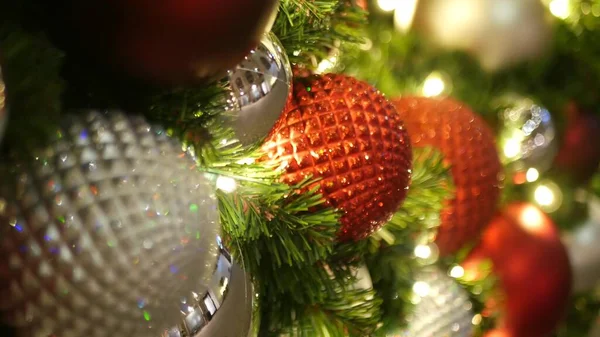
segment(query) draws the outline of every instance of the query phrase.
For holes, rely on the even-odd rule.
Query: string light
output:
[[[318,65],[316,71],[316,73],[320,74],[325,73],[331,70],[337,65],[337,61],[338,61],[337,55],[334,55],[330,57],[322,60]]]
[[[477,325],[481,324],[482,320],[482,316],[481,314],[478,314],[474,315],[472,319],[472,323],[473,325]]]
[[[423,96],[428,97],[432,97],[441,95],[441,94],[449,91],[449,84],[442,74],[438,72],[433,72],[428,76],[424,82],[422,90]]]
[[[539,178],[539,171],[535,168],[529,168],[526,173],[526,178],[527,182],[534,182],[538,180]]]
[[[465,272],[464,268],[458,265],[456,266],[454,266],[450,271],[449,275],[454,278],[462,278],[465,274]]]
[[[219,176],[217,179],[216,184],[217,189],[219,189],[227,193],[231,193],[235,191],[237,188],[237,182],[232,178],[223,176]]]
[[[402,0],[377,0],[377,4],[380,9],[385,12],[391,12],[391,11],[395,10]]]
[[[557,210],[561,205],[563,200],[563,196],[559,186],[552,182],[547,181],[537,186],[534,192],[534,199],[537,204],[546,212],[553,212]]]
[[[536,189],[534,193],[534,197],[537,203],[542,206],[546,206],[551,205],[554,201],[554,194],[552,190],[547,186],[543,185],[539,185]]]
[[[430,285],[422,281],[417,281],[419,282],[414,283],[413,288],[413,292],[419,296],[420,297],[424,297],[428,296],[430,291]]]
[[[571,14],[571,7],[570,0],[552,0],[549,4],[549,9],[552,15],[561,19],[567,19]]]
[[[436,262],[439,258],[439,249],[435,243],[431,243],[429,244],[420,244],[415,247],[414,252],[414,256],[418,259],[418,263],[424,265],[428,265]]]
[[[419,245],[415,247],[414,254],[417,257],[423,259],[427,259],[430,257],[431,257],[432,252],[430,247],[427,245]]]
[[[519,139],[513,138],[509,138],[511,139],[507,139],[503,147],[503,150],[505,157],[510,159],[515,158],[521,153],[521,142]]]
[[[404,0],[398,2],[395,8],[394,19],[394,24],[397,29],[402,32],[407,32],[412,25],[415,15],[417,7],[418,0]]]

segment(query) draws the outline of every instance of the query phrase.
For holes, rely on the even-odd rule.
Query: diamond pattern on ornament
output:
[[[141,119],[130,119],[116,113],[109,118],[98,113],[87,115],[87,121],[77,117],[50,147],[39,153],[31,164],[22,164],[17,168],[21,175],[14,185],[0,185],[0,202],[6,205],[0,213],[0,252],[9,258],[0,259],[0,308],[5,310],[4,320],[15,326],[30,328],[29,337],[45,337],[52,335],[66,337],[159,336],[163,328],[170,328],[182,321],[182,313],[199,304],[202,299],[194,298],[193,293],[204,294],[217,262],[219,228],[217,203],[210,182],[198,171],[194,162],[173,139],[153,129]]]
[[[393,106],[377,91],[367,84],[345,76],[326,75],[317,80],[295,83],[295,101],[289,105],[263,147],[270,158],[281,162],[286,171],[282,178],[287,184],[295,184],[310,176],[322,179],[317,183],[328,205],[343,210],[341,236],[342,240],[350,238],[359,239],[366,236],[386,222],[405,197],[409,181],[412,156],[408,136]]]

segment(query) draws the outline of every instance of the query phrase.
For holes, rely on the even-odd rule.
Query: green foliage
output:
[[[415,32],[404,34],[395,31],[390,17],[374,10],[370,19],[372,23],[369,28],[368,39],[372,47],[368,50],[359,50],[346,54],[340,65],[340,69],[375,84],[382,92],[392,96],[404,94],[420,94],[423,82],[434,71],[443,72],[452,81],[452,91],[451,95],[467,103],[490,122],[495,122],[497,113],[496,99],[509,92],[532,97],[548,108],[560,126],[564,119],[563,112],[565,104],[569,101],[574,101],[585,111],[599,113],[598,108],[600,101],[600,67],[596,57],[600,54],[600,37],[597,33],[600,21],[590,10],[585,13],[578,11],[576,19],[569,22],[554,20],[554,37],[549,51],[540,59],[522,63],[495,73],[487,72],[480,67],[478,61],[466,53],[436,48],[428,41],[427,37]],[[574,1],[599,6],[600,2],[595,1]]]
[[[571,299],[566,316],[563,323],[558,330],[553,336],[556,337],[561,337],[584,336],[588,335],[591,328],[596,324],[600,310],[600,296],[597,291],[591,291],[573,296]]]
[[[42,144],[45,138],[55,130],[49,121],[56,121],[60,119],[61,111],[61,104],[59,98],[63,89],[63,82],[59,75],[58,70],[62,62],[62,55],[60,51],[53,47],[41,33],[30,33],[23,30],[18,23],[13,22],[2,16],[0,20],[0,43],[2,47],[2,72],[6,86],[6,98],[9,111],[9,125],[5,137],[5,145],[9,146],[18,144],[24,147],[36,146]],[[3,11],[4,7],[0,7],[0,14],[10,15],[11,12]]]
[[[281,0],[280,13],[274,26],[273,30],[279,38],[287,52],[291,62],[302,64],[309,67],[317,65],[319,61],[327,57],[331,51],[342,44],[345,48],[362,41],[363,29],[366,22],[366,15],[362,10],[349,1],[329,0]]]
[[[414,238],[407,234],[429,236],[445,199],[451,192],[448,170],[440,153],[431,149],[415,149],[412,185],[406,202],[385,229],[394,237],[393,242],[384,242],[377,238],[355,243],[336,244],[339,215],[338,211],[325,207],[317,188],[307,189],[316,181],[308,179],[295,186],[289,186],[278,182],[279,173],[275,166],[259,161],[253,164],[241,164],[237,162],[249,162],[240,155],[224,155],[219,152],[229,150],[214,141],[212,155],[203,155],[204,160],[213,158],[205,170],[238,179],[239,185],[234,193],[219,193],[222,222],[232,250],[255,279],[260,296],[263,335],[283,333],[292,336],[369,336],[381,323],[381,303],[385,301],[388,308],[386,314],[390,322],[399,322],[401,311],[406,305],[393,294],[410,292],[412,271],[418,268],[412,257]],[[378,293],[352,290],[354,281],[348,267],[361,261],[365,256],[375,279]],[[247,158],[261,158],[260,149],[250,153],[242,151]]]
[[[444,163],[441,153],[431,148],[415,148],[414,153],[413,175],[410,190],[405,201],[402,206],[394,215],[392,219],[380,232],[375,234],[370,238],[372,254],[367,256],[367,264],[371,273],[375,287],[380,297],[384,300],[383,305],[384,315],[382,333],[399,330],[405,322],[402,320],[410,310],[411,306],[410,298],[414,281],[413,273],[422,267],[414,257],[413,253],[417,244],[429,243],[439,224],[439,215],[445,203],[451,196],[453,190],[449,173],[449,169]]]

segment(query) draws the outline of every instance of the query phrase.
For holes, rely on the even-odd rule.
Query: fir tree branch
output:
[[[386,225],[384,229],[392,233],[395,242],[390,244],[400,244],[414,241],[414,233],[422,233],[426,235],[436,230],[440,220],[439,215],[452,194],[453,188],[449,168],[443,161],[443,155],[435,149],[426,147],[427,148],[414,148],[413,153],[413,170],[412,181],[408,195],[401,208],[396,212],[391,220]],[[374,235],[372,240],[379,240],[380,236]]]
[[[362,42],[362,28],[366,22],[366,15],[361,9],[345,1],[333,0],[282,0],[280,7],[280,13],[274,26],[273,30],[281,41],[289,56],[292,63],[298,63],[310,66],[327,57],[330,51],[341,42],[345,46]]]
[[[418,242],[417,235],[421,235],[426,238],[430,238],[439,224],[439,215],[447,199],[451,197],[452,187],[449,169],[444,163],[442,153],[431,148],[413,148],[413,172],[412,181],[408,195],[402,206],[380,232],[373,234],[366,247],[369,251],[367,262],[378,296],[384,300],[383,305],[384,311],[382,333],[400,330],[404,318],[412,306],[410,300],[414,280],[413,273],[421,267],[413,256],[414,248]]]
[[[371,336],[380,324],[381,314],[380,308],[381,302],[373,289],[354,289],[357,279],[349,273],[347,268],[327,273],[330,279],[330,283],[336,285],[332,292],[327,292],[321,303],[313,305],[307,305],[301,308],[291,310],[284,308],[278,303],[273,303],[278,310],[270,310],[267,322],[271,323],[264,326],[263,336],[287,336],[292,337],[315,336],[319,337],[332,336],[344,337],[349,336]]]

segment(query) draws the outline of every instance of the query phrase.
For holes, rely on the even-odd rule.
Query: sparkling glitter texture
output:
[[[323,179],[317,182],[328,206],[342,209],[341,226],[338,236],[341,241],[362,239],[384,224],[397,209],[406,196],[409,182],[412,157],[410,141],[396,110],[379,92],[367,84],[343,75],[326,74],[297,80],[294,84],[294,96],[288,104],[284,113],[278,121],[263,147],[270,159],[278,161],[287,170],[282,178],[284,182],[291,184],[297,183],[309,176]]]
[[[291,93],[291,84],[292,72],[287,55],[277,37],[270,32],[264,36],[259,46],[255,49],[233,70],[229,72],[231,103],[229,110],[224,115],[231,120],[230,124],[233,128],[237,139],[244,145],[249,145],[265,138],[269,133],[280,116]]]
[[[449,99],[441,99],[418,97],[407,97],[393,101],[401,118],[404,120],[414,146],[418,147],[431,146],[438,148],[444,155],[447,162],[452,166],[451,171],[455,188],[455,197],[441,213],[442,219],[436,241],[441,253],[445,255],[455,252],[465,244],[479,236],[494,214],[499,196],[499,178],[501,167],[492,131],[483,120],[463,104]]]
[[[89,112],[67,122],[49,147],[35,154],[32,161],[20,164],[3,162],[1,176],[15,179],[4,179],[0,184],[0,306],[5,322],[20,329],[20,336],[33,337],[129,336],[134,337],[159,336],[181,323],[190,310],[196,310],[208,289],[217,265],[219,251],[219,215],[213,187],[205,176],[197,171],[194,160],[181,150],[181,146],[160,131],[152,128],[141,119],[129,119],[118,113],[104,114]]]
[[[465,290],[460,287],[454,280],[438,269],[428,266],[415,277],[413,300],[416,305],[407,319],[408,327],[398,336],[403,337],[470,337],[473,329],[472,322],[473,315],[471,303]]]

